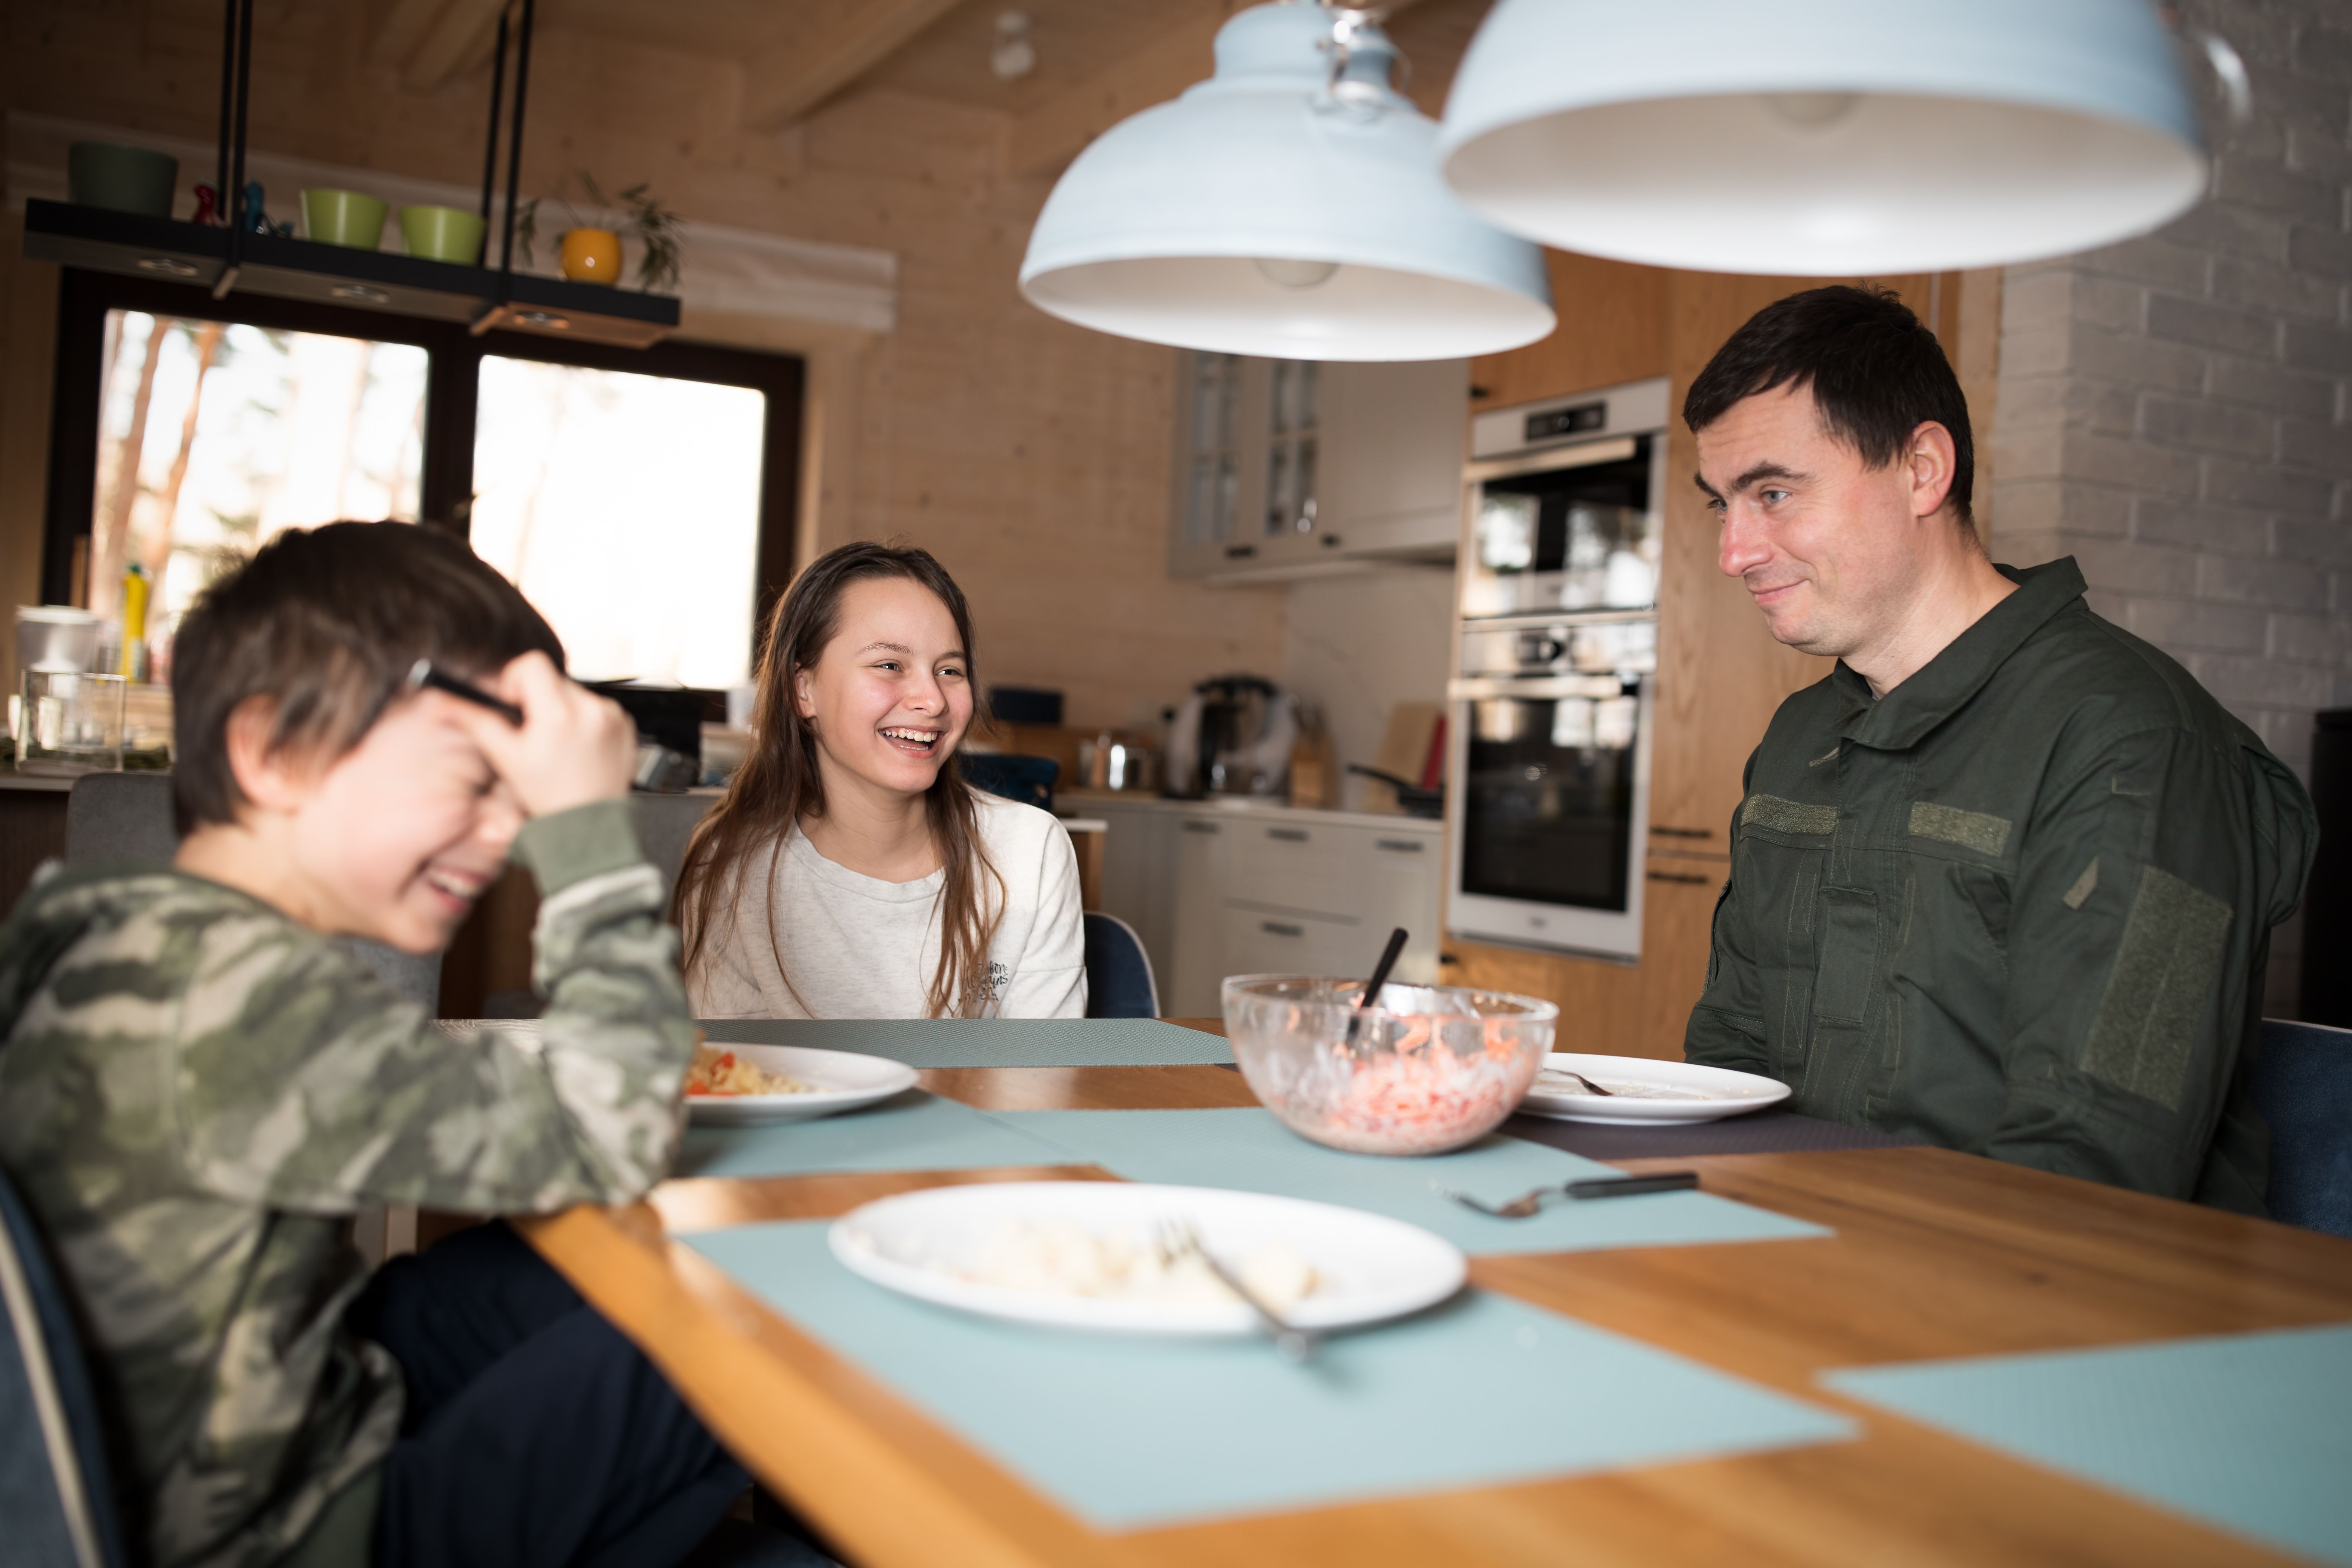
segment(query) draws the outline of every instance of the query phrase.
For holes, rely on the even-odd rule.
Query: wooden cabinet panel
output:
[[[1669,282],[1678,275],[1665,270],[1558,251],[1546,252],[1559,325],[1550,336],[1520,349],[1473,360],[1470,378],[1475,409],[1494,408],[1664,374],[1668,367],[1667,298]]]
[[[1714,908],[1727,871],[1727,862],[1705,858],[1653,856],[1644,894],[1643,955],[1639,963],[1626,964],[1449,940],[1444,983],[1516,992],[1551,999],[1562,1008],[1556,1049],[1679,1059],[1687,1016],[1704,987]]]

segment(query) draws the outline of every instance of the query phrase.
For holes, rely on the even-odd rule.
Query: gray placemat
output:
[[[1119,1531],[1559,1477],[1606,1473],[1852,1439],[1853,1421],[1638,1341],[1503,1296],[1475,1290],[1416,1317],[1333,1336],[1307,1366],[1286,1363],[1263,1339],[1202,1339],[1064,1331],[985,1319],[901,1297],[851,1275],[831,1254],[822,1221],[727,1228],[682,1239],[771,1306],[1096,1529]]]
[[[1223,1037],[1152,1019],[1005,1020],[1002,1019],[855,1020],[717,1019],[698,1021],[711,1042],[814,1047],[882,1056],[919,1068],[1107,1067],[1227,1064],[1234,1059]]]
[[[1418,1157],[1386,1157],[1330,1150],[1294,1133],[1261,1107],[1185,1110],[990,1111],[991,1118],[1066,1152],[1066,1163],[1096,1164],[1130,1181],[1242,1190],[1327,1203],[1387,1215],[1430,1230],[1475,1255],[1822,1238],[1834,1234],[1823,1226],[1702,1192],[1673,1192],[1549,1205],[1530,1219],[1507,1220],[1478,1214],[1439,1194],[1441,1186],[1498,1203],[1533,1188],[1614,1173],[1605,1165],[1512,1138],[1489,1136],[1461,1151]]]
[[[2143,1344],[1845,1369],[1822,1373],[1825,1386],[2011,1456],[2322,1562],[2352,1566],[2352,1327],[2340,1324]]]
[[[1080,1163],[1057,1146],[1038,1141],[995,1118],[942,1097],[911,1089],[873,1107],[817,1119],[753,1125],[692,1125],[684,1136],[671,1174],[683,1177],[761,1177],[846,1172],[926,1171]]]
[[[1924,1142],[1773,1109],[1713,1121],[1677,1126],[1586,1123],[1515,1113],[1497,1130],[1507,1134],[1601,1161],[1726,1154],[1825,1152],[1920,1145]]]

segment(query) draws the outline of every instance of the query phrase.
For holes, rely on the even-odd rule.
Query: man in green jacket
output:
[[[1699,482],[1721,520],[1719,568],[1743,579],[1776,640],[1839,661],[1829,677],[1784,701],[1748,764],[1705,991],[1686,1029],[1686,1058],[1786,1081],[1796,1110],[2070,1175],[2260,1215],[2267,1185],[2267,1130],[2245,1096],[2270,931],[2298,902],[2316,838],[2315,815],[2299,781],[2172,658],[2090,612],[2071,558],[2021,571],[1990,562],[1971,521],[1972,445],[1965,398],[1935,338],[1890,293],[1840,287],[1802,292],[1770,305],[1737,331],[1691,386],[1683,414],[1698,438]]]

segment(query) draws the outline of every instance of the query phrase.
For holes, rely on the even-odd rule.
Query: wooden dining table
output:
[[[530,1243],[660,1366],[732,1452],[856,1568],[1251,1568],[1260,1564],[1451,1565],[1879,1563],[2123,1564],[2295,1562],[2248,1540],[1840,1396],[1815,1380],[1823,1370],[1928,1359],[2095,1347],[2352,1321],[2352,1242],[1931,1147],[1618,1161],[1622,1169],[1695,1168],[1706,1191],[1829,1227],[1826,1238],[1474,1258],[1473,1283],[1628,1336],[1853,1417],[1859,1440],[1118,1533],[1093,1530],[761,1301],[678,1237],[751,1222],[827,1218],[892,1193],[966,1182],[1118,1179],[1094,1166],[669,1180],[625,1209],[583,1207],[522,1224]],[[1237,1072],[1196,1066],[927,1070],[922,1087],[983,1110],[1246,1107],[1255,1102]],[[1213,1020],[1171,1020],[1219,1033]]]

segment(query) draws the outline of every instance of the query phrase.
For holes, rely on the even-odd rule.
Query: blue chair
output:
[[[2,1555],[13,1568],[121,1568],[126,1562],[113,1505],[98,1415],[68,1308],[50,1268],[45,1246],[5,1175],[0,1177],[0,1522],[7,1545]]]
[[[1090,911],[1084,913],[1085,965],[1088,986],[1087,1018],[1138,1017],[1150,1018],[1159,1016],[1156,984],[1148,953],[1134,930],[1117,916]]]
[[[2352,1030],[2293,1021],[2264,1019],[2248,1087],[2254,1105],[2269,1124],[2272,1139],[2268,1204],[2273,1216],[2285,1223],[2352,1238]]]
[[[1054,788],[1059,774],[1059,763],[1049,758],[994,752],[961,752],[958,759],[964,778],[973,788],[1051,812]]]

